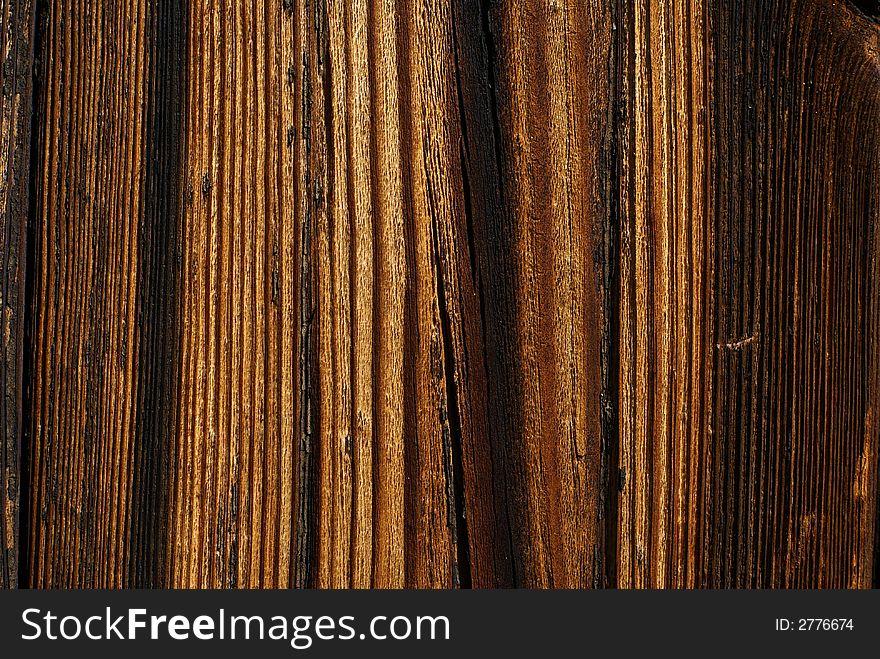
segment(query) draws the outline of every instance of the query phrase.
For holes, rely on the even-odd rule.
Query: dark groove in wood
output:
[[[148,95],[151,100],[146,121],[145,137],[147,142],[145,181],[147,206],[138,228],[139,238],[138,326],[142,337],[138,353],[138,396],[134,451],[133,494],[129,514],[132,521],[129,540],[131,547],[128,582],[133,587],[163,587],[167,582],[166,567],[169,473],[168,454],[175,425],[176,389],[174,379],[180,352],[177,343],[180,256],[182,252],[178,222],[184,197],[181,159],[183,134],[181,120],[186,103],[187,75],[186,47],[187,7],[181,0],[164,0],[155,5],[147,38],[154,64],[149,71]]]

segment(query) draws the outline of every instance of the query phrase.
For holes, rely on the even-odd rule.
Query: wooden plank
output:
[[[620,430],[621,480],[618,584],[623,587],[870,587],[877,509],[877,198],[879,76],[877,24],[843,4],[805,0],[795,3],[634,3],[627,11],[622,46],[621,198]]]
[[[0,50],[3,60],[0,64],[0,234],[2,238],[0,257],[2,282],[0,286],[0,327],[3,333],[0,348],[0,430],[0,557],[0,588],[15,588],[18,582],[21,440],[24,424],[22,415],[23,395],[23,357],[25,310],[26,246],[32,88],[33,54],[32,44],[33,4],[30,0],[6,0],[0,3]]]
[[[171,346],[177,328],[172,319],[176,244],[171,241],[177,221],[176,98],[180,93],[174,74],[179,56],[179,10],[173,2],[125,4],[103,2],[93,6],[50,2],[37,20],[41,92],[35,122],[39,129],[35,159],[34,260],[33,365],[30,375],[30,489],[27,552],[28,585],[39,587],[110,587],[163,584],[165,541],[156,539],[164,525],[166,417],[172,394],[164,369],[173,369],[176,355]]]
[[[588,481],[598,480],[598,402],[586,403],[590,362],[571,361],[583,342],[598,355],[599,317],[589,313],[600,282],[590,257],[594,228],[601,223],[599,192],[549,173],[570,169],[578,179],[599,168],[593,160],[581,165],[588,139],[600,145],[607,134],[588,132],[569,88],[552,99],[569,117],[552,138],[535,118],[535,162],[507,165],[509,174],[545,179],[558,198],[545,220],[557,223],[553,236],[536,233],[534,251],[524,255],[519,276],[490,253],[492,239],[468,212],[492,202],[499,173],[469,172],[483,156],[470,152],[462,126],[468,114],[487,112],[474,72],[460,73],[456,61],[482,48],[483,66],[496,66],[485,53],[489,18],[462,6],[457,13],[417,2],[396,4],[332,3],[290,5],[278,12],[193,3],[189,17],[190,71],[183,167],[192,198],[183,215],[179,416],[172,452],[170,584],[181,585],[447,586],[497,583],[586,584],[591,582],[596,541],[582,531],[596,525],[596,509],[581,517],[575,510],[591,503]],[[556,260],[539,284],[561,300],[559,318],[533,308],[518,319],[511,305],[492,320],[492,339],[482,336],[480,288],[494,287],[493,296],[532,295],[535,259]],[[595,17],[574,10],[559,15],[540,48],[558,51],[560,84],[573,63],[560,54],[597,21],[610,37],[608,13]],[[499,332],[525,332],[532,318],[543,323],[541,332],[560,337],[551,350],[553,371],[538,371],[538,336],[518,348]],[[502,212],[527,234],[535,212],[510,201]],[[564,379],[560,412],[537,421],[536,405],[553,402],[556,377]],[[487,340],[498,355],[488,367],[479,357]],[[576,240],[557,255],[553,241],[571,233]],[[607,81],[606,64],[595,58],[591,76]],[[486,453],[486,437],[501,456],[495,468]],[[524,435],[517,419],[533,419],[536,432]],[[590,112],[607,122],[607,106],[597,102]],[[494,134],[474,131],[474,144],[488,144]],[[498,424],[490,430],[487,407],[495,405]],[[526,173],[547,156],[541,172]],[[510,508],[499,522],[496,505]],[[502,547],[514,527],[514,546]],[[578,137],[568,145],[566,124]],[[507,492],[491,485],[504,478]]]
[[[822,0],[573,2],[568,0],[435,3],[429,0],[99,1],[86,7],[54,0],[38,15],[31,228],[33,303],[25,309],[23,262],[26,183],[3,187],[6,276],[16,295],[0,308],[13,329],[4,343],[4,580],[13,586],[15,478],[20,425],[28,427],[22,556],[28,586],[314,587],[528,587],[869,586],[876,577],[878,489],[878,149],[880,27],[848,5]],[[3,94],[3,143],[22,173],[28,140]],[[2,78],[25,95],[32,74],[17,36],[23,78]]]
[[[601,479],[602,405],[608,365],[601,358],[607,323],[603,302],[604,268],[612,265],[600,256],[609,218],[607,169],[603,161],[610,136],[611,48],[612,18],[609,7],[571,3],[502,3],[487,11],[490,78],[497,168],[495,172],[499,209],[471,219],[482,250],[480,266],[487,342],[491,442],[504,471],[500,507],[509,522],[512,585],[543,587],[581,587],[603,583],[603,519],[608,482]]]
[[[704,513],[704,467],[711,456],[705,446],[712,434],[713,372],[711,341],[714,330],[713,248],[718,214],[711,173],[715,114],[710,113],[717,83],[710,69],[716,53],[711,49],[710,30],[718,15],[714,5],[699,2],[669,3],[634,2],[624,13],[619,40],[618,152],[620,158],[619,345],[619,537],[616,579],[620,587],[692,587],[704,583],[697,564],[706,539],[698,526]]]
[[[193,200],[184,213],[180,407],[172,462],[170,583],[177,585],[455,586],[527,583],[585,585],[593,579],[595,506],[583,517],[575,512],[595,500],[587,492],[598,479],[599,404],[586,402],[591,361],[571,361],[582,348],[598,355],[599,318],[590,312],[600,286],[588,246],[602,221],[599,192],[549,174],[570,169],[578,179],[599,169],[585,149],[606,139],[603,123],[594,135],[566,87],[554,99],[578,137],[568,145],[563,124],[552,139],[535,117],[535,161],[509,166],[507,176],[530,176],[555,189],[554,236],[535,233],[542,246],[524,255],[519,276],[490,252],[492,239],[468,212],[492,202],[499,174],[467,171],[485,159],[466,144],[461,122],[488,109],[473,70],[462,74],[455,62],[481,48],[484,66],[496,66],[485,53],[489,18],[469,7],[453,12],[416,2],[396,4],[329,3],[289,6],[281,13],[222,5],[212,13],[196,2],[189,17],[189,52],[203,54],[190,68],[184,164]],[[509,297],[520,287],[526,300],[538,284],[519,283],[544,258],[557,261],[539,284],[561,300],[559,318],[533,308],[518,319],[511,304],[491,321],[491,339],[480,329],[482,287]],[[609,18],[572,11],[559,15],[540,48],[562,52],[597,22],[609,38]],[[538,370],[538,336],[519,347],[498,332],[525,332],[532,318],[544,324],[540,332],[560,337],[552,349],[552,371]],[[555,378],[563,378],[561,411],[538,422],[535,406],[554,400]],[[535,212],[509,201],[503,212],[527,234]],[[607,85],[607,67],[596,57],[590,74]],[[499,355],[489,367],[479,359],[487,340]],[[576,241],[557,254],[552,242],[572,232]],[[565,67],[584,66],[559,55],[558,81],[566,80]],[[606,123],[608,106],[598,102],[589,110]],[[496,467],[486,454],[486,437],[501,456]],[[474,131],[474,144],[489,144],[493,134]],[[487,408],[493,406],[499,424],[490,430]],[[526,435],[516,418],[539,424]],[[510,508],[499,522],[496,505]],[[504,478],[506,492],[491,485]],[[252,46],[256,63],[244,56]]]

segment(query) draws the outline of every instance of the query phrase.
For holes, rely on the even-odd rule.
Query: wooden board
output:
[[[87,3],[0,1],[18,77],[3,77],[3,153],[15,178],[2,184],[5,277],[4,334],[3,582],[39,587],[869,587],[877,584],[878,446],[880,439],[880,27],[870,3],[688,0],[568,1],[292,0],[253,4],[236,0],[103,0]],[[15,524],[20,440],[23,447],[20,533]],[[36,81],[31,142],[30,80]]]
[[[33,0],[1,0],[0,5],[0,137],[0,262],[0,332],[0,391],[2,395],[0,402],[0,588],[14,588],[18,584],[19,562],[18,551],[22,439],[26,426],[23,411],[25,299],[27,224],[32,95],[33,53]]]
[[[628,15],[629,33],[621,47],[620,245],[619,388],[621,491],[619,506],[618,585],[645,587],[870,587],[877,507],[878,293],[877,284],[878,160],[880,29],[842,3],[807,1],[792,3],[635,3]]]

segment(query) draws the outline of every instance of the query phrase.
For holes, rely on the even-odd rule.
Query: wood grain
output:
[[[6,61],[1,102],[3,171],[4,295],[3,584],[42,587],[871,587],[878,579],[878,410],[880,406],[880,188],[880,26],[871,7],[830,1],[611,0],[587,3],[564,0],[278,0],[261,4],[233,0],[37,1],[0,0]],[[21,529],[15,526],[20,441],[24,446]]]
[[[699,3],[634,3],[622,52],[622,176],[620,360],[621,470],[619,586],[806,587],[869,587],[877,499],[876,362],[878,298],[875,267],[877,214],[878,27],[844,5],[807,1],[796,3],[759,2],[733,6]]]
[[[131,12],[109,2],[95,8],[54,2],[38,13],[42,95],[37,159],[34,222],[34,318],[29,409],[31,415],[29,529],[26,557],[30,586],[122,586],[128,569],[134,441],[139,374],[138,268],[139,222],[147,196],[144,192],[145,139],[148,58],[146,2],[134,5]]]
[[[22,415],[25,301],[26,255],[32,85],[33,3],[29,0],[5,0],[0,3],[0,148],[0,221],[2,276],[0,287],[0,328],[2,335],[0,346],[0,389],[2,396],[0,403],[0,587],[13,588],[18,584],[21,439],[25,424]]]

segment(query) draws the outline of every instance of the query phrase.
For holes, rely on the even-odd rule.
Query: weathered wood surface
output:
[[[33,0],[0,0],[0,237],[0,278],[0,402],[0,587],[15,587],[18,582],[18,541],[19,533],[21,442],[25,427],[22,411],[26,267],[25,263],[28,204],[28,174],[29,170],[32,90],[32,52]]]
[[[806,0],[798,2],[634,3],[621,49],[620,156],[619,448],[620,473],[618,586],[845,587],[870,586],[877,514],[878,376],[878,165],[880,161],[880,29],[842,3]]]
[[[880,439],[880,31],[873,8],[826,0],[453,1],[415,0],[150,0],[90,2],[0,0],[3,71],[0,213],[4,233],[2,583],[34,586],[313,587],[867,587],[878,584],[878,443]]]

